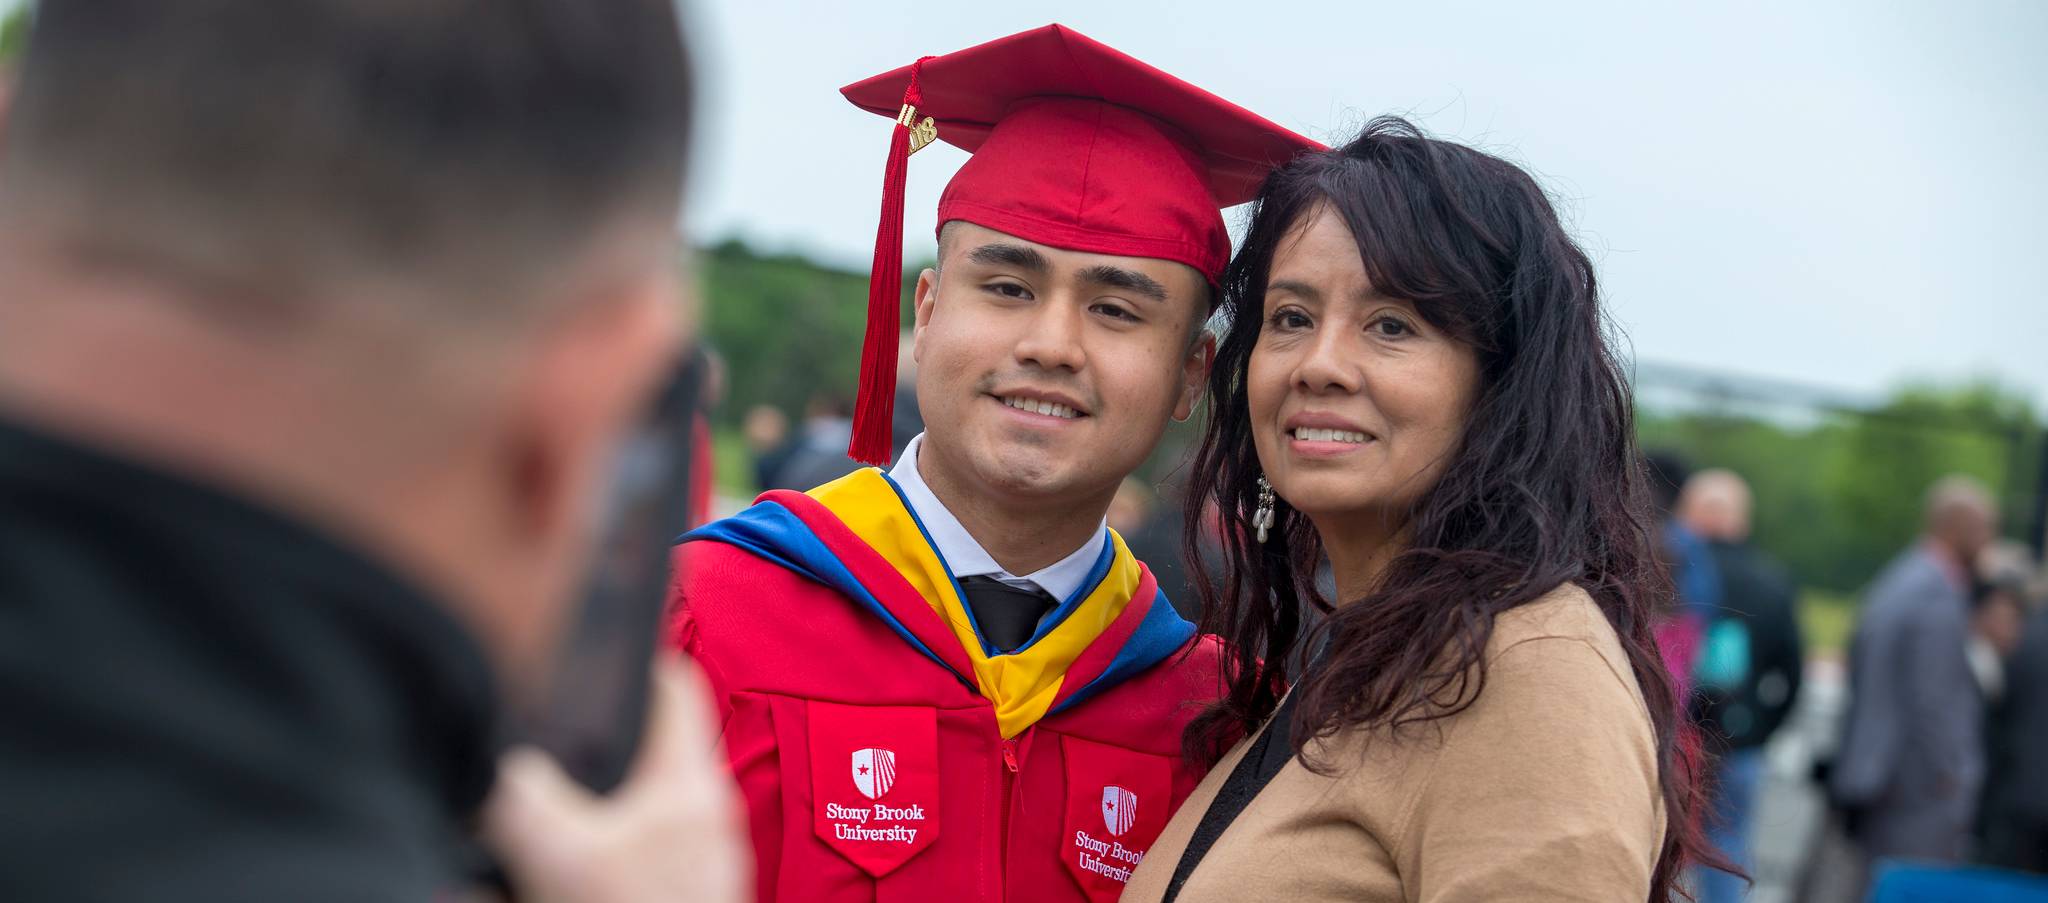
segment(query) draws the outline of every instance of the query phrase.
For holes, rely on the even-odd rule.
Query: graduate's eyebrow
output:
[[[1109,265],[1097,265],[1082,270],[1078,275],[1083,281],[1136,293],[1153,301],[1163,303],[1168,299],[1167,289],[1157,281],[1142,273]]]
[[[969,262],[984,266],[1001,267],[1005,266],[1028,270],[1038,275],[1051,271],[1051,263],[1046,257],[1034,249],[1020,245],[999,242],[979,246],[967,254]]]

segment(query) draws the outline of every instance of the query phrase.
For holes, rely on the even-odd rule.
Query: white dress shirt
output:
[[[1105,521],[1079,549],[1045,568],[1020,577],[1006,572],[937,498],[919,473],[916,460],[924,437],[921,433],[907,445],[899,461],[889,472],[955,578],[986,575],[1013,586],[1042,589],[1060,603],[1079,591],[1109,540]]]

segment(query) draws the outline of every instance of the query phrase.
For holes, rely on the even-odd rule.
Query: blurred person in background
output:
[[[1151,518],[1158,501],[1156,493],[1139,478],[1134,475],[1124,479],[1119,485],[1105,516],[1105,525],[1128,538],[1135,533]]]
[[[1994,706],[2001,700],[2007,685],[2007,659],[2019,648],[2025,626],[2026,608],[2023,595],[2024,585],[2014,580],[1986,577],[1974,581],[1970,596],[1969,630],[1966,651],[1980,690],[1987,704]]]
[[[1720,603],[1721,587],[1713,556],[1705,540],[1675,516],[1680,492],[1692,475],[1692,466],[1683,454],[1670,450],[1654,450],[1644,455],[1651,498],[1658,518],[1656,529],[1660,559],[1672,577],[1674,594],[1656,614],[1655,638],[1661,656],[1673,678],[1675,694],[1683,708],[1690,697],[1694,670],[1704,635],[1705,623]]]
[[[806,407],[804,420],[784,442],[757,462],[760,489],[809,490],[857,470],[859,465],[845,455],[853,430],[854,401],[845,395],[824,390],[813,395]],[[916,397],[916,363],[913,355],[903,355],[898,359],[896,390],[892,409],[890,461],[896,460],[910,441],[925,430]],[[905,331],[899,339],[907,345],[911,334]]]
[[[1988,767],[1982,799],[1979,858],[1984,864],[2048,874],[2048,766],[2048,663],[2048,607],[2029,595],[2035,583],[2033,567],[2022,560],[1994,566],[1979,589],[1994,605],[2009,606],[2022,617],[2020,633],[2002,662],[2003,690],[1989,712],[1987,723]]]
[[[756,405],[746,411],[741,422],[741,436],[752,462],[754,483],[758,489],[770,486],[776,474],[795,446],[791,436],[791,428],[788,416],[778,407],[765,403]]]
[[[1983,550],[1975,563],[1971,602],[1969,653],[1972,665],[1989,702],[1995,707],[2000,701],[2008,683],[2006,671],[2010,660],[2022,642],[2036,589],[2036,566],[2025,545],[2012,541],[1996,541]]]
[[[1677,523],[1705,543],[1720,583],[1720,604],[1706,612],[1699,651],[1693,670],[1695,689],[1690,709],[1703,731],[1707,751],[1715,757],[1708,788],[1711,806],[1705,819],[1709,838],[1730,862],[1753,874],[1755,858],[1751,840],[1756,797],[1765,772],[1764,745],[1792,712],[1802,677],[1804,656],[1795,609],[1796,590],[1785,569],[1749,542],[1753,501],[1748,483],[1731,470],[1713,469],[1694,474],[1685,484],[1677,504]],[[1746,897],[1746,881],[1729,872],[1699,867],[1693,878],[1700,903],[1738,901]]]
[[[507,720],[557,684],[555,660],[589,579],[602,493],[627,434],[672,371],[683,336],[673,254],[691,95],[675,10],[667,0],[358,3],[338,0],[42,0],[0,147],[0,712],[0,898],[12,901],[430,901],[464,894],[477,821],[522,901],[738,900],[747,866],[698,688],[664,677],[635,773],[608,798],[593,797],[532,749],[501,755]]]
[[[1849,833],[1867,859],[1897,858],[1942,863],[1959,861],[1965,856],[1984,774],[1984,699],[1969,660],[1969,589],[1976,556],[1996,537],[1996,513],[1989,491],[1970,477],[1950,476],[1930,487],[1924,506],[1924,534],[1889,564],[1868,590],[1852,638],[1849,659],[1850,698],[1841,741],[1829,778],[1832,801],[1847,814]]]
[[[2042,734],[2041,693],[2048,685],[2037,651],[2023,649],[2030,640],[2022,636],[2030,562],[1990,552],[1979,556],[1978,578],[1971,592],[1971,662],[1989,702],[1986,720],[1987,769],[1978,811],[1972,865],[1888,861],[1874,872],[1868,903],[1919,903],[1923,901],[1972,901],[1976,903],[2042,903],[2048,895],[2048,829],[2048,800],[2044,800],[2043,762],[2048,760],[2048,747]]]
[[[1126,480],[1111,508],[1109,523],[1127,542],[1135,555],[1147,564],[1159,586],[1181,616],[1193,621],[1199,617],[1200,594],[1195,587],[1184,542],[1181,508],[1135,476]],[[1221,550],[1214,547],[1212,528],[1198,538],[1196,564],[1213,575],[1220,574],[1216,559]]]
[[[692,349],[702,363],[699,401],[691,418],[690,435],[692,450],[687,526],[694,527],[710,521],[717,506],[713,414],[726,401],[728,369],[723,355],[708,344],[698,343]],[[702,306],[686,285],[685,308],[694,312]]]
[[[677,552],[690,563],[677,585],[676,641],[703,663],[719,700],[730,760],[748,804],[762,896],[785,901],[959,900],[1112,901],[1203,767],[1179,757],[1181,728],[1217,687],[1215,643],[1178,616],[1143,564],[1105,520],[1119,488],[1153,451],[1170,421],[1191,416],[1214,346],[1203,331],[1230,244],[1220,209],[1247,200],[1269,168],[1315,143],[1074,31],[1055,24],[913,63],[842,89],[849,100],[889,122],[891,149],[852,447],[836,448],[872,465],[806,492],[769,492],[742,513],[693,532]],[[937,264],[917,275],[911,357],[925,430],[897,454],[891,431],[899,356],[901,191],[912,140],[950,140],[973,152],[940,201]]]
[[[847,459],[845,450],[852,433],[853,402],[844,395],[829,391],[819,391],[807,403],[804,417],[789,440],[789,447],[780,464],[761,486],[762,490],[775,489],[803,490],[829,482],[855,470],[860,465]]]

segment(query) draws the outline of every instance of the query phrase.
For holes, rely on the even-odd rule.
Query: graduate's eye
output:
[[[1124,306],[1109,302],[1098,302],[1091,306],[1090,310],[1097,313],[1119,321],[1131,323],[1141,322],[1141,318]]]
[[[1267,319],[1267,327],[1276,331],[1289,332],[1309,328],[1312,324],[1306,314],[1297,308],[1289,306],[1274,311]]]
[[[1015,300],[1028,300],[1033,297],[1029,289],[1019,283],[1003,281],[990,283],[984,285],[984,290],[1003,298]]]

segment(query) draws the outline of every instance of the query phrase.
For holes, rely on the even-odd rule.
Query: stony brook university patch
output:
[[[1117,786],[1104,786],[1102,793],[1105,828],[1111,836],[1120,837],[1126,834],[1132,826],[1135,819],[1138,801],[1137,795],[1131,791]]]
[[[1068,736],[1061,739],[1066,772],[1066,799],[1062,856],[1069,872],[1091,900],[1117,900],[1130,876],[1163,829],[1173,803],[1171,796],[1172,759]]]
[[[936,841],[940,827],[936,710],[926,707],[858,706],[806,701],[814,833],[823,842],[874,878],[885,876]]]
[[[895,752],[886,749],[868,748],[855,751],[852,755],[852,775],[856,788],[870,800],[878,800],[885,796],[894,784],[896,768]]]

